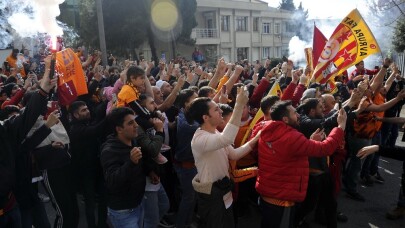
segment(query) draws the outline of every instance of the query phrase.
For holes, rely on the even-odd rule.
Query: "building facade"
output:
[[[281,58],[283,55],[288,57],[288,48],[289,42],[294,34],[291,29],[291,12],[274,8],[268,6],[266,2],[255,0],[197,0],[197,6],[196,19],[198,23],[197,27],[193,29],[192,36],[196,41],[196,45],[202,50],[208,61],[213,61],[218,58],[223,57],[227,61],[233,62],[244,59],[249,59],[250,61],[263,60],[268,58]]]
[[[218,58],[224,57],[226,61],[234,62],[243,59],[249,59],[250,61],[263,60],[269,58],[280,58],[283,56],[288,56],[288,47],[290,39],[294,36],[291,12],[270,7],[266,2],[258,0],[196,0],[197,6],[195,17],[198,25],[193,30],[191,36],[196,41],[195,46],[188,46],[178,43],[171,42],[166,39],[160,39],[156,35],[155,44],[158,57],[164,54],[168,58],[173,58],[178,55],[180,55],[190,59],[195,47],[200,49],[208,62],[215,63]],[[66,13],[60,16],[68,18],[67,20],[72,21],[76,28],[79,26],[78,15],[78,0],[67,0],[64,6]],[[142,53],[145,59],[151,59],[152,55],[149,45],[146,41],[145,43],[136,49],[137,53]]]
[[[210,63],[215,63],[217,59],[223,57],[228,62],[235,62],[242,59],[247,59],[251,61],[262,61],[268,58],[280,58],[283,56],[288,56],[288,47],[290,39],[294,36],[291,24],[292,12],[269,7],[267,3],[259,0],[197,0],[197,7],[195,16],[198,24],[193,30],[191,36],[196,41],[195,46],[187,46],[177,43],[175,49],[177,53],[173,53],[172,43],[157,40],[156,44],[157,54],[159,55],[163,53],[167,56],[173,57],[179,54],[189,59],[196,46],[204,55],[206,61]],[[151,56],[149,45],[146,43],[137,49],[144,54],[145,58],[149,59]]]

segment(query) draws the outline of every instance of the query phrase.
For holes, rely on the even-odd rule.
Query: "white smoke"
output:
[[[289,43],[289,55],[288,59],[293,61],[295,66],[305,66],[306,64],[305,54],[304,49],[308,47],[312,47],[312,44],[311,44],[299,39],[298,36],[293,36]]]
[[[58,24],[56,18],[60,13],[59,6],[65,0],[8,0],[6,1],[2,0],[0,3],[0,38],[0,48],[6,48],[17,36],[21,38],[28,37],[32,37],[40,33],[46,33],[52,36],[63,35],[63,30]]]

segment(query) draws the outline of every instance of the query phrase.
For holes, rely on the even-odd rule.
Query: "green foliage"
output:
[[[311,31],[311,29],[307,22],[308,14],[308,10],[304,10],[303,6],[301,1],[299,6],[295,12],[293,20],[294,20],[294,24],[296,25],[296,35],[302,40],[307,40],[307,41],[311,40],[313,34],[307,31]]]
[[[405,17],[402,17],[402,19],[399,19],[396,24],[393,36],[393,42],[392,42],[394,47],[397,52],[401,52],[405,51]]]
[[[146,26],[149,26],[149,17],[146,10],[145,1],[143,0],[139,1],[125,0],[107,0],[103,2],[103,8],[105,31],[105,36],[108,49],[120,53],[125,53],[127,49],[132,50],[136,48],[143,43],[146,38]]]
[[[93,47],[99,47],[98,30],[97,23],[96,4],[94,0],[81,0],[83,1],[79,1],[79,25],[78,32],[80,36],[86,45],[89,45]]]
[[[177,39],[177,41],[186,44],[194,45],[195,44],[195,40],[191,39],[190,36],[193,28],[197,27],[197,22],[195,18],[195,14],[197,6],[197,4],[196,0],[177,0],[176,3],[179,11],[182,18],[183,24],[182,31],[180,35]]]
[[[154,35],[151,28],[151,24],[150,15],[152,0],[103,0],[103,6],[104,26],[107,49],[117,54],[127,54],[128,51],[132,52],[147,40],[153,50],[154,48]],[[93,47],[99,47],[97,13],[95,0],[80,0],[76,8],[79,12],[79,19],[80,23],[76,23],[72,21],[72,16],[67,13],[69,7],[63,4],[61,8],[61,16],[58,18],[65,23],[76,28],[84,44]],[[197,5],[196,0],[174,0],[179,10],[179,15],[182,19],[182,26],[181,31],[176,38],[177,42],[194,45],[195,41],[190,38],[192,30],[197,24],[194,14],[195,14]],[[157,54],[153,53],[154,57]]]
[[[312,33],[311,33],[307,31],[311,31],[311,27],[308,23],[307,21],[308,15],[308,10],[305,10],[302,5],[302,2],[300,2],[299,6],[296,8],[293,2],[293,0],[281,0],[279,8],[281,9],[291,11],[293,12],[293,15],[291,23],[291,30],[302,40],[310,41],[312,38]]]
[[[283,0],[280,2],[279,9],[281,9],[290,11],[294,11],[296,10],[293,0]]]

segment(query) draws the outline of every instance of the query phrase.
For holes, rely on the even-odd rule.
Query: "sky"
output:
[[[301,1],[304,9],[308,9],[309,15],[308,19],[324,19],[328,18],[335,19],[343,19],[349,12],[355,8],[358,8],[361,13],[366,13],[366,0],[294,0],[295,7],[298,7]],[[268,2],[270,7],[278,7],[281,0],[262,0]]]

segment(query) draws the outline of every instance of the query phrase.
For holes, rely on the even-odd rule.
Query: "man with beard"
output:
[[[106,227],[106,223],[107,211],[105,203],[104,195],[100,194],[98,209],[98,225],[96,222],[96,218],[94,213],[96,206],[96,193],[102,193],[104,184],[102,171],[99,158],[100,152],[100,139],[106,131],[105,130],[105,119],[95,125],[90,124],[91,117],[90,112],[85,102],[81,101],[75,101],[70,105],[69,109],[72,119],[71,124],[71,128],[69,132],[69,137],[71,141],[71,146],[70,150],[72,155],[72,163],[76,176],[81,184],[85,203],[86,217],[88,227],[101,227]]]
[[[308,156],[324,157],[331,155],[338,147],[342,142],[346,125],[346,112],[341,109],[337,118],[338,127],[333,129],[327,138],[322,141],[324,134],[320,129],[316,130],[309,139],[297,130],[299,126],[298,120],[299,116],[290,101],[281,101],[272,106],[271,111],[271,121],[267,122],[262,131],[259,143],[259,170],[256,185],[256,189],[261,197],[260,202],[260,206],[262,214],[262,220],[261,227],[293,227],[294,211],[294,207],[295,203],[304,201],[308,184],[309,171]]]
[[[329,157],[309,157],[309,177],[307,193],[304,201],[297,209],[296,224],[301,227],[305,223],[305,216],[309,214],[315,207],[318,201],[318,206],[322,205],[325,209],[326,222],[328,227],[335,227],[337,226],[336,222],[337,204],[334,193],[333,181],[328,167],[329,163]],[[312,133],[318,129],[322,129],[322,132],[329,133],[332,128],[337,126],[337,120],[338,112],[332,112],[328,118],[323,117],[325,108],[318,98],[307,98],[300,107],[301,111],[299,131],[305,135],[305,137],[309,139]],[[355,99],[351,99],[347,106],[345,107],[347,113],[354,104]],[[347,221],[347,217],[340,213],[337,217],[343,221]],[[315,215],[318,219],[318,214]]]

